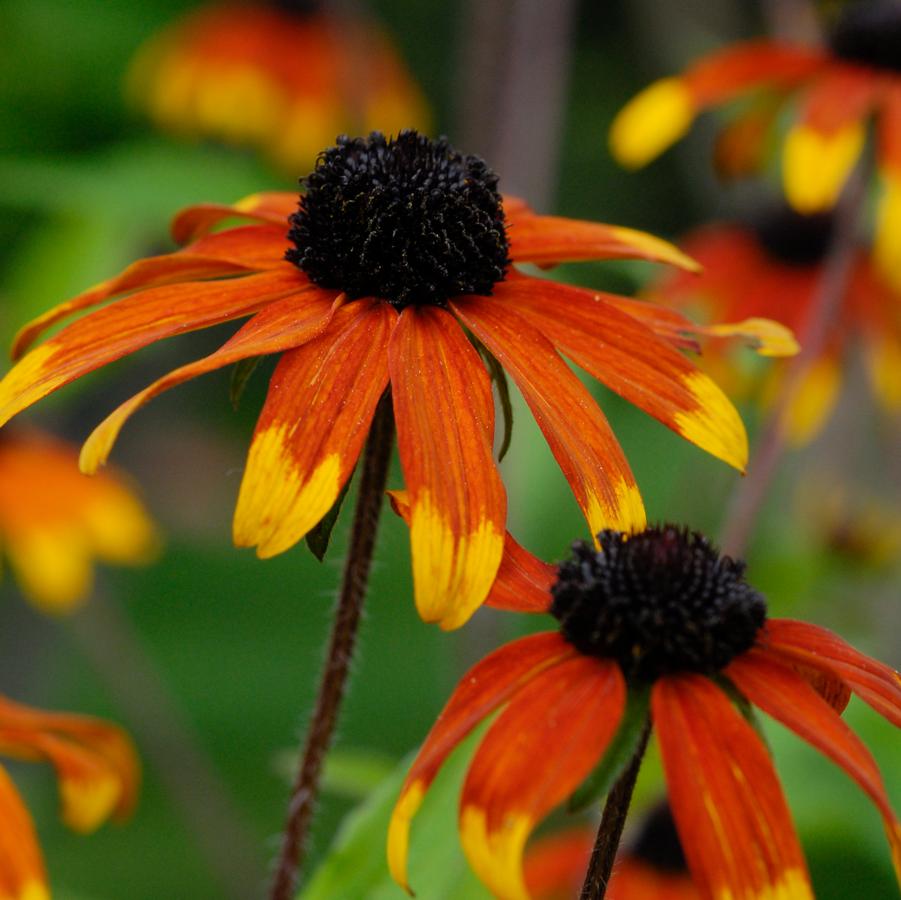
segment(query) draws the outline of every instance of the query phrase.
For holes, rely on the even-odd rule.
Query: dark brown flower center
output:
[[[805,267],[820,264],[827,254],[832,235],[834,219],[830,213],[803,215],[784,205],[762,211],[751,218],[750,224],[759,242],[771,258],[790,266]]]
[[[509,260],[503,208],[496,176],[479,157],[460,155],[443,137],[433,141],[409,129],[390,140],[375,131],[366,138],[339,137],[337,145],[322,153],[312,174],[305,178],[298,212],[291,216],[289,238],[295,244],[286,254],[316,285],[343,290],[349,297],[373,296],[385,299],[400,309],[412,304],[444,305],[453,296],[470,293],[487,295],[504,276]]]
[[[744,580],[745,565],[719,553],[702,534],[672,525],[663,525],[632,535],[608,530],[599,534],[600,550],[582,540],[573,544],[573,556],[559,565],[551,612],[560,622],[562,635],[583,654],[617,661],[628,678],[648,683],[665,674],[686,671],[714,674],[751,646],[767,615],[764,598]]]
[[[831,31],[828,44],[835,55],[849,61],[885,69],[901,73],[901,5],[895,0],[849,0]]]

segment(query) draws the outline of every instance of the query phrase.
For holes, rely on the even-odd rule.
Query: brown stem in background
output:
[[[857,233],[865,202],[869,168],[869,160],[863,156],[849,179],[835,208],[832,237],[805,327],[799,335],[801,350],[789,364],[777,402],[766,421],[751,456],[747,475],[738,485],[733,495],[722,530],[720,543],[724,552],[734,557],[744,555],[755,524],[785,447],[785,419],[804,378],[824,348],[830,330],[835,324],[852,275],[857,242]]]
[[[604,900],[637,779],[650,736],[651,724],[649,719],[642,732],[633,757],[608,794],[583,886],[580,895],[580,900]]]
[[[321,770],[332,739],[345,689],[367,588],[393,443],[394,427],[390,395],[387,391],[380,402],[371,426],[364,454],[357,501],[340,592],[325,664],[300,766],[291,793],[281,850],[277,862],[270,896],[272,900],[292,900],[318,795]]]
[[[243,900],[257,893],[265,870],[261,844],[243,824],[241,813],[178,703],[163,679],[153,658],[137,630],[117,603],[97,592],[86,606],[70,620],[70,628],[81,650],[102,678],[114,701],[120,708],[143,753],[182,817],[225,897]]]

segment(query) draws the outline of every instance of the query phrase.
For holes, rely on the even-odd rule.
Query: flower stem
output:
[[[586,876],[580,895],[580,900],[604,900],[637,779],[650,736],[651,724],[649,718],[642,731],[634,755],[608,794]]]
[[[387,391],[379,403],[365,448],[357,500],[343,576],[325,664],[300,766],[291,793],[281,850],[277,862],[270,895],[271,900],[290,900],[293,896],[317,797],[322,766],[332,739],[345,689],[367,588],[393,443],[394,428],[390,396]]]
[[[863,156],[850,177],[835,208],[833,233],[809,314],[799,336],[801,348],[789,365],[777,402],[764,425],[751,457],[747,477],[739,483],[733,495],[722,530],[720,543],[724,552],[734,557],[744,555],[755,524],[785,448],[785,424],[787,415],[812,364],[820,357],[839,312],[853,273],[859,223],[864,209],[870,162]]]

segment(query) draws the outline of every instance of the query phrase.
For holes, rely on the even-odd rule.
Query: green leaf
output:
[[[630,687],[627,694],[626,706],[621,723],[609,747],[598,765],[583,783],[571,796],[568,805],[571,812],[582,810],[607,793],[633,756],[648,718],[649,710],[650,690],[646,685],[638,688]]]
[[[385,845],[389,819],[413,757],[407,757],[392,773],[362,804],[345,818],[324,860],[307,885],[298,895],[297,900],[335,900],[339,898],[364,898],[368,900],[405,900],[407,894],[392,881],[387,869]],[[490,895],[469,870],[461,849],[457,832],[458,800],[463,779],[472,753],[473,738],[453,753],[430,788],[412,829],[410,855],[410,880],[418,900],[488,900]]]
[[[306,536],[306,542],[309,549],[318,560],[322,563],[328,549],[332,533],[338,519],[342,505],[347,494],[352,475],[348,479],[331,509]]]
[[[232,407],[237,410],[247,383],[261,361],[261,357],[257,356],[244,359],[235,364],[231,373],[229,392],[229,396]]]

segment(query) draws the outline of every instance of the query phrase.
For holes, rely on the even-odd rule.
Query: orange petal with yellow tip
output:
[[[401,314],[390,346],[390,374],[399,453],[410,504],[410,534],[416,607],[423,619],[449,630],[463,625],[485,600],[503,554],[507,497],[491,451],[494,434],[494,404],[488,372],[458,323],[445,309],[409,306]]]
[[[804,900],[813,897],[806,868],[792,820],[769,754],[761,739],[720,688],[703,675],[694,674],[664,676],[652,687],[651,702],[652,718],[660,746],[670,805],[691,874],[703,897],[737,900]]]
[[[262,192],[247,197],[233,204],[220,204],[210,203],[193,206],[181,211],[174,219],[171,225],[171,234],[176,243],[183,244],[211,231],[218,223],[231,218],[243,218],[282,226],[287,233],[288,225],[287,219],[298,209],[298,194],[293,192]]]
[[[641,322],[609,305],[588,291],[539,279],[520,279],[495,287],[495,300],[521,315],[549,339],[556,347],[593,376],[682,436],[742,471],[747,463],[748,446],[745,428],[735,408],[714,382],[680,353],[658,338]]]
[[[527,216],[514,219],[508,230],[509,252],[512,260],[517,263],[533,263],[544,266],[565,262],[612,259],[638,259],[667,263],[695,272],[700,268],[692,259],[670,243],[647,233],[630,228],[551,216]]]
[[[303,537],[331,508],[352,471],[366,439],[376,406],[388,383],[388,341],[398,315],[388,303],[365,298],[339,307],[326,331],[304,345],[284,353],[273,374],[267,397],[254,433],[236,507],[233,530],[236,546],[255,546],[261,559],[286,551]]]
[[[387,848],[389,869],[395,881],[408,890],[407,863],[410,823],[420,806],[424,795],[453,749],[486,717],[503,705],[538,673],[577,655],[577,651],[556,632],[547,632],[520,639],[504,646],[488,655],[465,674],[436,721],[412,765],[402,788],[390,822]]]
[[[285,299],[271,303],[258,313],[218,350],[204,358],[176,369],[156,381],[121,405],[95,428],[83,446],[80,458],[81,471],[91,475],[105,463],[123,425],[142,406],[161,393],[194,378],[248,358],[280,352],[301,345],[318,336],[330,323],[337,304],[341,302],[342,294],[336,299],[333,292],[311,286]]]
[[[452,301],[452,308],[493,354],[516,383],[523,395],[572,489],[594,535],[607,528],[628,532],[640,530],[646,525],[644,507],[633,476],[624,455],[603,414],[589,392],[562,360],[546,337],[527,321],[490,297],[469,296]]]
[[[770,619],[758,639],[759,645],[792,663],[798,663],[840,679],[860,698],[897,727],[901,727],[901,674],[890,667],[856,650],[849,644],[828,630],[812,624],[788,619]]]
[[[866,747],[844,722],[839,715],[789,664],[764,649],[753,649],[732,661],[724,672],[749,702],[784,725],[840,766],[865,791],[881,813],[890,845],[897,875],[901,884],[901,826],[891,807],[879,769]]]
[[[471,866],[495,896],[504,900],[529,900],[523,871],[523,848],[533,828],[549,811],[573,793],[601,759],[619,725],[625,704],[626,686],[620,668],[613,662],[578,655],[534,676],[509,703],[483,738],[471,763],[460,799],[460,830],[463,847]]]
[[[0,765],[0,897],[4,900],[49,900],[50,896],[42,857],[32,819],[19,794],[5,769]]]
[[[0,425],[47,394],[83,375],[159,340],[250,314],[268,303],[297,291],[308,283],[293,266],[279,270],[219,281],[171,285],[152,288],[132,294],[76,320],[22,358],[0,383]]]

